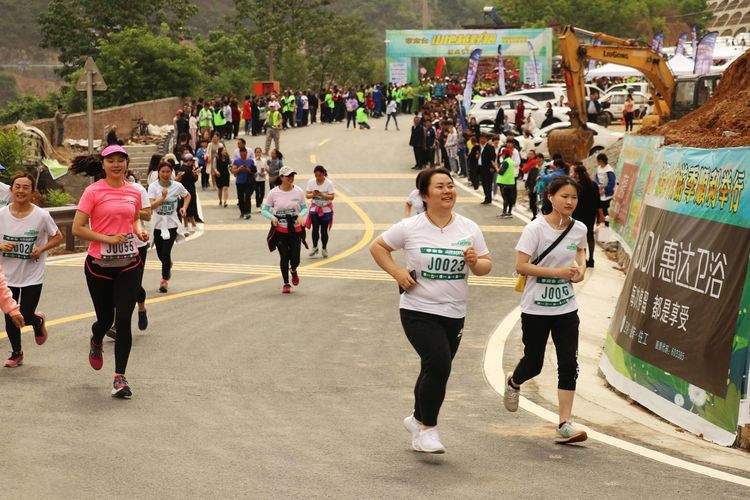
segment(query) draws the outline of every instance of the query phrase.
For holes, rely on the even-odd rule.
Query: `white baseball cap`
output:
[[[279,174],[281,176],[287,176],[295,174],[299,174],[298,173],[295,169],[290,166],[284,166],[280,169]]]

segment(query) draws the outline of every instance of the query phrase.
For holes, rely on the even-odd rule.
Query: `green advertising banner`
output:
[[[625,135],[622,151],[615,169],[618,185],[611,203],[609,212],[610,220],[610,226],[615,232],[631,255],[636,238],[639,233],[640,221],[646,189],[652,178],[653,170],[649,167],[655,164],[655,158],[663,141],[663,137],[657,136],[639,136]]]
[[[468,59],[474,49],[479,48],[486,57],[497,57],[498,45],[502,45],[502,49],[504,57],[519,57],[520,61],[521,78],[526,79],[525,73],[529,61],[533,65],[529,45],[531,43],[535,51],[537,66],[540,70],[540,81],[545,82],[550,79],[552,66],[552,28],[535,29],[459,30],[386,30],[386,66],[388,73],[388,81],[398,83],[415,83],[418,79],[416,58],[461,57]]]
[[[664,147],[656,154],[644,153],[650,158],[639,165],[639,174],[633,174],[634,192],[643,187],[646,202],[637,215],[631,210],[622,227],[638,225],[630,234],[636,235],[630,267],[605,342],[605,352],[599,365],[610,384],[669,421],[718,444],[729,446],[734,443],[739,419],[740,400],[747,390],[750,289],[748,285],[748,265],[750,253],[750,192],[744,185],[745,171],[750,165],[750,148],[702,149]],[[634,152],[623,160],[624,166],[635,156]],[[630,196],[630,209],[638,197]]]

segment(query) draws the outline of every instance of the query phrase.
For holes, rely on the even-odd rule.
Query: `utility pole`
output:
[[[86,91],[87,97],[87,111],[88,133],[88,153],[93,155],[94,122],[93,117],[93,90],[102,91],[107,90],[107,86],[97,66],[92,58],[88,57],[84,65],[84,73],[76,84],[75,88],[79,91]]]

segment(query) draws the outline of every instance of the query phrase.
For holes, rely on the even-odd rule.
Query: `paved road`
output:
[[[281,296],[276,256],[265,249],[266,223],[239,220],[236,207],[218,208],[211,192],[201,193],[206,224],[204,236],[174,248],[175,268],[170,294],[158,296],[158,270],[150,266],[145,277],[151,323],[147,334],[136,333],[128,373],[135,397],[129,401],[113,400],[108,393],[113,362],[111,342],[105,349],[105,369],[95,373],[86,362],[92,310],[78,256],[50,263],[41,307],[50,317],[50,341],[39,349],[25,336],[26,364],[18,370],[0,370],[0,479],[3,497],[157,497],[568,497],[745,497],[739,486],[701,476],[592,441],[581,447],[554,446],[552,426],[525,412],[508,415],[482,373],[486,342],[498,322],[518,303],[511,286],[513,250],[522,222],[496,220],[496,209],[484,207],[467,194],[456,210],[482,224],[495,261],[492,277],[472,281],[469,315],[440,421],[441,434],[449,452],[441,457],[413,453],[401,420],[410,410],[418,360],[402,333],[398,319],[396,287],[373,264],[365,247],[375,234],[400,217],[403,199],[413,184],[406,122],[400,133],[381,131],[382,121],[373,121],[373,131],[347,131],[339,124],[286,132],[281,139],[287,162],[302,170],[300,184],[312,175],[311,161],[325,164],[340,191],[328,262],[303,257],[302,284],[291,296]]]

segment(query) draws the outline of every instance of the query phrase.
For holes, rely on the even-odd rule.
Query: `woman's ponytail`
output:
[[[90,176],[99,179],[104,177],[105,175],[101,156],[97,155],[79,155],[74,158],[69,169],[69,171],[75,174],[80,174]]]

